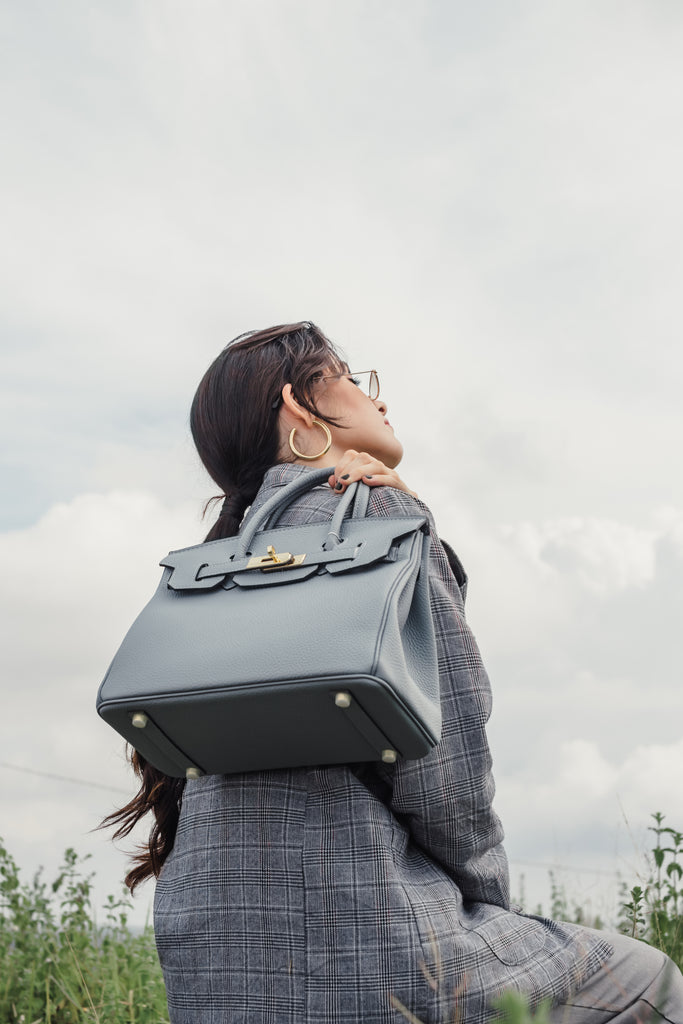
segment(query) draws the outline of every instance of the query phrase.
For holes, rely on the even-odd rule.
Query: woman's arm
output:
[[[509,880],[507,860],[502,846],[503,828],[491,805],[495,789],[491,769],[491,759],[485,729],[491,710],[490,684],[473,635],[465,620],[463,592],[451,569],[445,549],[437,537],[431,513],[425,505],[408,494],[389,487],[381,487],[371,494],[368,514],[380,516],[414,515],[417,510],[429,517],[431,541],[430,574],[431,606],[435,627],[440,678],[443,728],[441,741],[421,760],[397,762],[393,768],[379,769],[392,786],[391,809],[409,828],[412,838],[455,879],[465,899],[509,907]]]

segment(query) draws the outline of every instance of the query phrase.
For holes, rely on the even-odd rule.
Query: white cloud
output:
[[[71,776],[90,775],[89,765],[100,765],[104,783],[119,767],[108,763],[106,752],[122,746],[94,715],[95,693],[109,662],[129,625],[152,593],[162,573],[157,561],[171,548],[202,540],[196,510],[186,505],[169,508],[148,494],[116,492],[105,494],[86,494],[54,507],[33,527],[0,536],[0,556],[9,585],[0,595],[0,615],[3,624],[2,673],[13,708],[1,725],[4,759],[26,763],[26,742],[30,741],[31,763]]]
[[[652,822],[652,813],[662,811],[666,816],[666,823],[680,830],[683,826],[683,795],[680,784],[683,767],[683,738],[671,744],[652,743],[624,750],[619,758],[606,757],[599,744],[576,738],[559,743],[554,758],[544,762],[541,771],[538,764],[528,764],[516,774],[499,777],[496,804],[508,828],[512,859],[546,861],[554,857],[561,861],[589,865],[611,855],[624,860],[624,864],[634,863],[649,850],[646,826]]]
[[[106,494],[85,494],[51,508],[34,527],[0,536],[0,556],[12,585],[2,594],[2,617],[7,634],[2,655],[6,668],[23,681],[33,681],[40,691],[52,689],[55,674],[64,678],[92,667],[93,661],[120,632],[132,609],[148,598],[161,573],[157,563],[173,543],[183,537],[202,539],[195,509],[184,505],[169,510],[150,494],[113,492]]]
[[[43,864],[53,873],[66,846],[93,855],[92,866],[99,872],[98,895],[117,891],[125,869],[124,855],[111,848],[107,836],[90,832],[114,805],[123,806],[134,792],[133,776],[123,761],[124,743],[95,713],[95,695],[109,662],[129,625],[155,589],[162,572],[157,563],[171,548],[201,541],[205,528],[199,521],[197,506],[188,503],[167,506],[149,493],[115,491],[105,494],[85,494],[51,508],[33,527],[0,535],[0,560],[6,585],[0,595],[0,615],[3,631],[0,659],[6,706],[0,724],[0,760],[29,770],[28,775],[0,766],[3,779],[0,801],[1,834],[14,856],[28,872]],[[31,770],[81,780],[85,786],[30,774]],[[148,912],[149,892],[140,899],[137,914],[142,921]],[[119,792],[87,788],[90,782],[112,787]]]
[[[515,544],[538,566],[539,572],[547,577],[552,573],[572,576],[587,589],[603,596],[628,587],[642,587],[651,582],[655,572],[655,549],[659,536],[656,530],[639,528],[618,521],[581,517],[571,517],[538,524],[526,522],[516,527],[503,527],[503,534],[506,539]]]

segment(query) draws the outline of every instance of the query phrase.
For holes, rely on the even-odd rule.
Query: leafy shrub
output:
[[[92,875],[84,872],[86,858],[80,859],[72,849],[67,850],[59,873],[49,890],[39,871],[27,885],[20,881],[18,866],[0,841],[0,1021],[14,1024],[168,1024],[166,997],[151,927],[136,935],[128,928],[127,913],[131,906],[126,898],[107,898],[105,926],[95,927],[91,905]]]
[[[683,969],[683,867],[683,833],[663,824],[665,816],[660,812],[651,815],[656,823],[648,828],[655,833],[656,842],[652,852],[652,860],[649,877],[644,887],[635,885],[629,892],[630,901],[622,903],[620,922],[620,931],[643,940],[667,953],[678,966]]]

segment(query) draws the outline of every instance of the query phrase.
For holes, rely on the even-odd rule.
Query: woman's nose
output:
[[[382,415],[386,415],[387,411],[388,411],[388,407],[386,403],[383,399],[379,398],[374,400],[374,403],[379,411],[380,411]]]

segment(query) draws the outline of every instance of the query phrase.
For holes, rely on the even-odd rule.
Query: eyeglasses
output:
[[[314,375],[310,380],[313,384],[325,381],[339,380],[342,377],[346,377],[359,387],[363,389],[371,400],[374,401],[378,399],[380,392],[380,386],[378,374],[376,370],[369,370],[355,373],[347,372],[341,372],[336,374],[323,376]],[[273,402],[271,407],[276,410],[280,405],[282,401],[281,395],[280,394]]]
[[[365,391],[371,400],[375,400],[379,397],[380,391],[380,385],[377,370],[362,371],[353,373],[349,372],[344,372],[318,378],[322,381],[337,380],[342,377],[346,377],[359,387]]]

